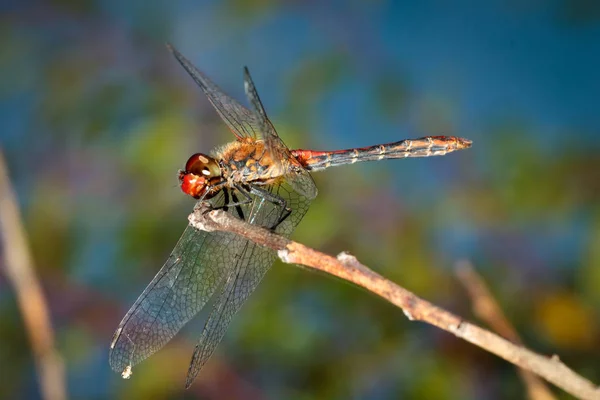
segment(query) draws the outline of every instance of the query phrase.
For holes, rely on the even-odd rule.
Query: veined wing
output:
[[[260,134],[259,124],[253,113],[234,99],[227,95],[203,73],[199,70],[175,48],[171,44],[166,45],[178,61],[200,87],[206,95],[211,103],[234,135],[239,139],[246,137],[258,138]]]
[[[244,87],[246,95],[254,111],[253,116],[262,134],[267,149],[271,154],[281,156],[273,160],[286,159],[284,156],[289,156],[289,150],[287,147],[279,137],[268,117],[260,99],[255,86],[249,72],[248,68],[244,66]]]
[[[256,288],[275,260],[276,255],[272,250],[259,246],[249,240],[240,254],[239,260],[227,278],[220,297],[216,302],[193,354],[186,381],[186,387],[189,387],[203,366],[208,360],[223,337],[233,317]],[[311,200],[296,192],[286,184],[271,186],[269,191],[285,200],[293,212],[285,220],[278,225],[275,231],[284,236],[289,237],[308,209]],[[251,223],[266,227],[272,226],[278,221],[281,209],[264,199],[253,196],[253,202],[244,209],[244,218]]]
[[[233,316],[256,287],[275,259],[275,254],[248,241],[240,236],[227,232],[210,232],[200,231],[188,226],[164,266],[136,301],[121,322],[113,337],[110,353],[110,366],[125,377],[129,375],[132,367],[160,349],[194,316],[202,309],[218,287],[225,281],[224,288],[212,311],[194,355],[190,370],[195,372],[192,377],[188,376],[189,383],[208,359],[222,338]],[[250,223],[266,227],[274,226],[280,213],[275,206],[262,199],[255,198],[251,204],[232,207],[227,210]],[[274,193],[286,199],[293,210],[289,217],[276,228],[276,232],[288,237],[306,212],[310,201],[284,185],[270,188]],[[224,190],[214,200],[213,207],[229,203]]]
[[[201,310],[237,260],[247,242],[239,236],[228,232],[208,232],[200,231],[188,226],[162,268],[143,292],[122,320],[113,337],[110,353],[110,363],[113,370],[123,373],[161,348],[194,316]],[[222,193],[215,198],[215,205],[222,205],[224,201]]]
[[[310,199],[314,199],[317,194],[317,189],[311,175],[298,163],[294,163],[295,160],[289,149],[280,138],[268,117],[260,99],[247,67],[244,67],[244,86],[247,97],[254,110],[255,120],[257,121],[268,152],[271,154],[273,161],[277,162],[284,163],[288,172],[286,179],[296,192],[300,193]]]

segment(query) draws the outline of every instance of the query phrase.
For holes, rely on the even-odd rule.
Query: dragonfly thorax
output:
[[[196,153],[189,158],[184,169],[179,171],[179,175],[180,185],[183,192],[197,199],[207,199],[215,195],[218,191],[213,191],[214,186],[222,181],[222,173],[218,162],[213,158],[201,153]]]

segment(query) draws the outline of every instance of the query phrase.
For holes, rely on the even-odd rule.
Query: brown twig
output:
[[[356,258],[346,253],[340,254],[337,258],[324,254],[259,227],[248,224],[221,210],[208,210],[198,205],[189,217],[190,224],[198,229],[209,231],[226,231],[238,234],[258,244],[276,251],[282,262],[297,264],[327,273],[353,283],[381,297],[400,308],[409,319],[423,321],[449,332],[524,369],[531,371],[575,396],[584,399],[600,399],[600,389],[586,379],[572,371],[555,356],[549,358],[535,353],[521,346],[515,344],[491,332],[466,321],[460,317],[424,300],[407,290],[384,278],[358,262]]]
[[[2,242],[4,261],[7,276],[15,291],[19,307],[23,316],[25,326],[33,350],[35,363],[40,381],[40,389],[42,397],[47,400],[62,400],[66,398],[64,367],[62,359],[54,347],[54,335],[49,316],[48,310],[41,286],[34,271],[32,258],[28,246],[15,195],[10,183],[3,155],[0,150],[0,234]]]
[[[456,264],[456,274],[471,299],[473,311],[476,316],[487,324],[500,335],[513,342],[521,345],[522,341],[517,332],[506,317],[481,276],[475,271],[469,262],[462,261]],[[532,400],[554,400],[556,398],[545,384],[535,375],[531,372],[525,369],[518,369],[519,374],[526,386],[529,398]]]

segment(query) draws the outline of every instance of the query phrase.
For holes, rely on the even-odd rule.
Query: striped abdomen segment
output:
[[[368,147],[333,151],[292,150],[293,156],[307,169],[312,171],[321,170],[329,167],[365,161],[373,161],[387,159],[414,157],[419,157],[440,156],[461,149],[469,148],[472,142],[470,140],[451,136],[432,136],[415,139],[408,139],[397,142],[372,146]]]

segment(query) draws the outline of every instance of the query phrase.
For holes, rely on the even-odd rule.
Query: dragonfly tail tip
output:
[[[472,140],[463,138],[458,138],[458,141],[459,149],[463,149],[470,148],[472,145]]]

